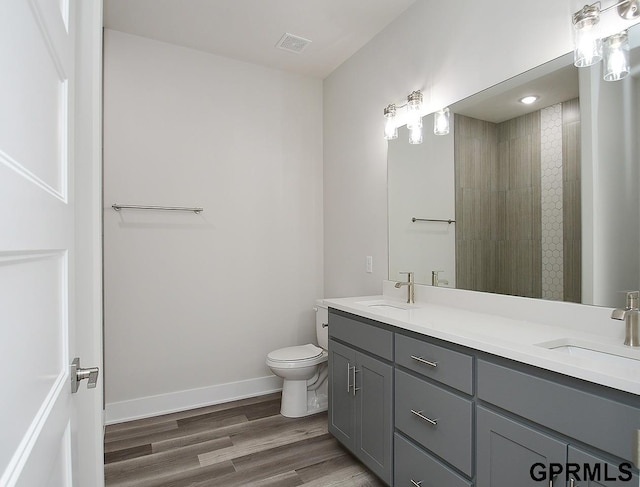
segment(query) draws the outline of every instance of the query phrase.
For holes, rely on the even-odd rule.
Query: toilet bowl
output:
[[[327,384],[328,369],[327,365],[328,359],[327,349],[328,345],[328,313],[326,305],[319,299],[314,308],[316,312],[316,334],[319,346],[309,344],[282,348],[268,353],[266,363],[274,375],[283,378],[283,385],[281,405],[281,414],[286,417],[301,417],[327,410],[328,405]]]

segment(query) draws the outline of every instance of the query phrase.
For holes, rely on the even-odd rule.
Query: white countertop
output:
[[[496,314],[481,313],[450,306],[417,301],[414,305],[406,305],[405,301],[389,296],[379,295],[329,299],[323,300],[329,307],[388,324],[403,330],[407,330],[559,373],[635,394],[640,395],[640,364],[625,365],[598,359],[575,357],[548,347],[569,343],[586,348],[594,344],[607,352],[640,360],[640,349],[624,346],[617,336],[605,336],[578,330],[573,327],[554,326],[500,316]],[[402,307],[411,306],[411,309],[401,309],[384,306],[371,306],[372,302],[386,303]],[[546,347],[537,345],[548,343]]]

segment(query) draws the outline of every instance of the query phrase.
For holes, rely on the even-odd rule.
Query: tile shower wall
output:
[[[457,288],[550,299],[580,301],[579,113],[577,100],[554,106],[497,124],[455,115],[456,198],[457,229],[456,242]],[[553,127],[562,129],[553,135]]]

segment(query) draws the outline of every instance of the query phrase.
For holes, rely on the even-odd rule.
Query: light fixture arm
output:
[[[620,17],[629,20],[635,19],[640,16],[640,0],[621,0],[616,3],[605,8],[601,8],[601,2],[599,1],[589,5],[585,5],[582,9],[576,12],[573,16],[573,23],[576,24],[581,21],[597,18],[599,14],[617,7],[618,13]]]
[[[628,19],[632,19],[637,18],[640,14],[640,5],[638,0],[622,0],[617,3],[599,11],[604,12],[613,8],[618,7],[618,14],[623,18]]]

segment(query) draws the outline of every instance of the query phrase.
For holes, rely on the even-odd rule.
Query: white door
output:
[[[101,484],[101,380],[97,388],[87,391],[84,380],[77,394],[71,394],[69,364],[80,349],[88,354],[80,359],[82,367],[101,366],[100,323],[100,279],[99,178],[99,105],[96,61],[101,4],[92,0],[0,0],[0,230],[0,432],[0,486],[92,486]]]

